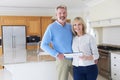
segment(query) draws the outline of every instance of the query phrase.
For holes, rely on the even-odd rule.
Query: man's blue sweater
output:
[[[71,53],[72,51],[72,38],[73,38],[72,34],[71,25],[68,23],[67,23],[63,26],[59,23],[56,21],[54,22],[47,27],[46,32],[45,32],[41,43],[41,47],[44,51],[48,53],[52,56],[56,57],[58,53]],[[49,44],[52,43],[53,48],[50,47]]]

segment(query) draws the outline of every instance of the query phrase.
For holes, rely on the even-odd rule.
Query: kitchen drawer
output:
[[[110,72],[112,72],[111,78],[113,79],[111,80],[120,80],[120,76],[119,78],[120,74],[120,72],[117,70],[114,69]]]
[[[120,74],[120,52],[116,53],[111,53],[111,76],[112,80],[120,80],[120,76],[119,78]]]
[[[120,78],[116,76],[112,77],[112,80],[120,80]]]
[[[117,62],[113,63],[111,61],[111,68],[113,68],[120,69],[120,63]]]
[[[111,53],[111,58],[115,59],[119,59],[120,61],[120,54],[117,54]]]
[[[118,68],[113,68],[112,67],[111,72],[114,73],[120,74],[120,70],[119,72]],[[120,68],[119,67],[119,69],[120,69]]]
[[[113,56],[112,55],[111,60],[117,62],[115,61],[120,62],[120,56]]]

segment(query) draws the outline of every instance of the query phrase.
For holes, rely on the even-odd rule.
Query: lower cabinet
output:
[[[111,79],[114,80],[120,80],[120,52],[112,52],[111,55]]]
[[[99,74],[104,77],[108,80],[110,79],[110,53],[108,52],[103,51],[99,50],[100,58],[99,56],[98,66]]]
[[[27,45],[27,50],[37,50],[38,48],[38,46],[34,45]]]
[[[36,50],[36,52],[39,48],[40,47],[39,42],[29,42],[31,43],[27,43],[27,50]]]

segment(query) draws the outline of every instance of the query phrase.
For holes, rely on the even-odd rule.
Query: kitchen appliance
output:
[[[9,63],[24,62],[26,59],[26,30],[25,26],[11,26],[5,25],[3,26],[2,27],[2,39],[3,45],[2,43],[4,58],[4,63]]]
[[[38,42],[40,41],[40,37],[36,35],[31,35],[33,36],[27,36],[26,41],[27,43]]]
[[[99,50],[99,56],[100,54],[98,65],[99,74],[104,77],[108,80],[110,80],[110,52],[102,50]]]

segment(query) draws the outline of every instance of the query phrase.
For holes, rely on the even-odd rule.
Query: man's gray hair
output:
[[[60,5],[58,6],[57,6],[56,10],[58,10],[60,8],[66,9],[67,11],[67,7],[64,5]]]

